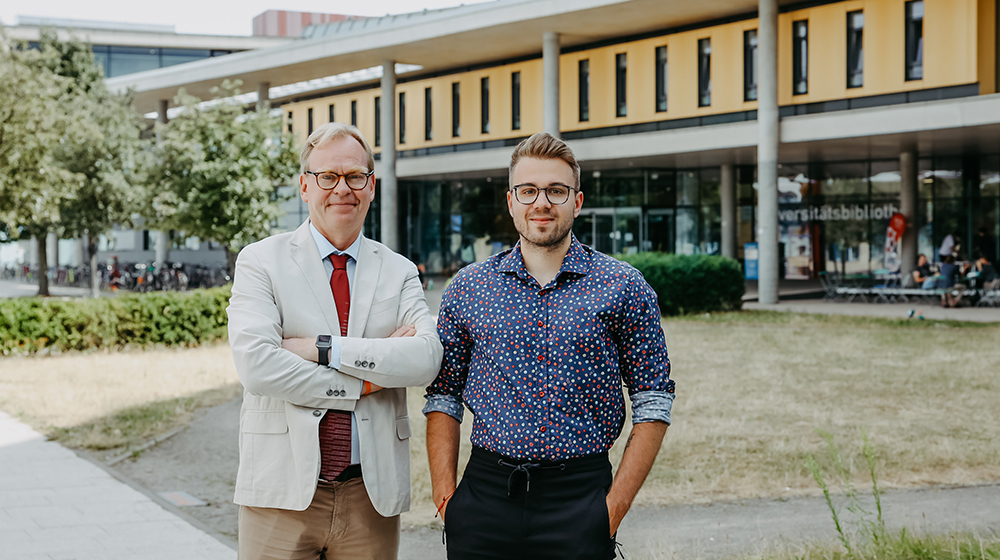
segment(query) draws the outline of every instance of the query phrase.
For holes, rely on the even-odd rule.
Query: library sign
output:
[[[832,205],[814,206],[805,208],[781,210],[779,214],[780,220],[785,222],[826,221],[837,221],[842,220],[861,221],[871,219],[890,219],[900,211],[891,202],[879,205],[874,204],[860,205]]]

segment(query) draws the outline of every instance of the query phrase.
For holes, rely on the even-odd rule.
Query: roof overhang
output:
[[[107,80],[112,90],[134,89],[139,112],[157,111],[159,99],[172,99],[181,87],[197,97],[208,100],[211,88],[228,79],[240,79],[248,92],[264,81],[272,87],[301,82],[380,65],[387,61],[423,66],[422,72],[434,72],[488,62],[541,54],[544,32],[560,32],[562,48],[753,13],[757,10],[758,0],[715,0],[708,2],[681,0],[499,0],[452,9],[445,17],[423,18],[419,17],[405,18],[398,22],[332,36],[301,40],[289,44],[128,75]]]

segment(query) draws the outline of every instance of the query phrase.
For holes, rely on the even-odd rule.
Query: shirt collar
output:
[[[331,254],[345,254],[353,258],[357,263],[362,235],[363,234],[359,234],[355,240],[346,250],[342,251],[338,250],[327,238],[320,233],[310,221],[309,226],[310,232],[317,247],[318,252],[322,259],[326,259]]]
[[[564,273],[569,273],[582,276],[588,274],[590,270],[592,250],[578,241],[575,234],[571,234],[572,238],[571,245],[561,265],[557,278]],[[525,280],[529,275],[524,264],[520,240],[511,251],[501,259],[499,267],[500,272],[516,274]]]

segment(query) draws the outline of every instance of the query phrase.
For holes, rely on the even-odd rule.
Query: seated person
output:
[[[951,255],[946,255],[943,260],[944,261],[940,268],[940,275],[936,283],[936,287],[946,289],[942,295],[942,307],[957,307],[961,301],[963,293],[966,289],[966,285],[959,283],[959,279],[964,271],[955,262],[955,258]]]
[[[980,253],[974,264],[975,271],[978,273],[979,284],[983,289],[990,290],[997,288],[997,283],[998,275],[994,266]]]
[[[916,269],[912,271],[912,277],[914,286],[927,290],[934,289],[935,285],[935,279],[931,270],[927,257],[923,254],[919,254]]]

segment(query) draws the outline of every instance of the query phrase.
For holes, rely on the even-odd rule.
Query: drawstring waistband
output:
[[[531,470],[558,470],[562,471],[566,469],[565,463],[544,466],[538,463],[527,462],[518,464],[514,464],[506,462],[502,459],[498,459],[497,465],[513,469],[508,478],[508,497],[512,497],[515,477],[520,472],[524,473],[526,480],[526,493],[530,493]]]

